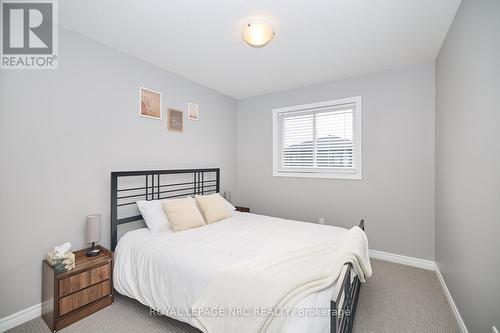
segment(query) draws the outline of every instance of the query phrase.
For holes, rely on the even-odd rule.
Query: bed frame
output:
[[[330,321],[330,333],[348,333],[352,332],[357,306],[361,284],[358,275],[354,277],[351,284],[351,274],[352,264],[347,262],[347,270],[338,293],[337,298],[330,301],[330,308],[331,312]],[[360,220],[359,227],[364,231],[365,229],[365,224],[364,220]]]
[[[196,194],[207,194],[219,192],[220,188],[220,168],[212,168],[210,169],[192,169],[170,170],[131,171],[111,172],[111,210],[110,214],[111,220],[111,250],[114,251],[118,241],[118,226],[120,225],[143,220],[141,213],[130,216],[119,214],[121,208],[133,205],[139,200],[153,200],[169,198],[178,198]],[[120,180],[132,179],[137,180],[143,179],[142,185],[136,186],[129,186],[120,184]],[[174,175],[183,175],[192,179],[180,181]]]
[[[202,169],[159,170],[111,172],[111,230],[110,234],[112,251],[115,250],[118,240],[118,226],[124,224],[143,220],[142,215],[135,213],[129,217],[119,210],[132,206],[139,200],[152,200],[181,197],[197,194],[207,194],[220,192],[220,168],[215,168]],[[337,298],[330,301],[330,333],[350,333],[352,330],[361,283],[357,276],[351,281],[351,271],[352,265],[347,263],[347,271],[341,285]],[[134,179],[134,184],[139,182],[142,184],[133,186],[121,184],[120,180],[125,180]],[[359,227],[364,230],[364,220],[360,221]],[[184,176],[188,180],[178,181],[180,175]]]

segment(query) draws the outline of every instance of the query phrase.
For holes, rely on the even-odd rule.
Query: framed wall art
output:
[[[140,116],[155,119],[162,119],[161,105],[162,103],[161,93],[156,91],[140,87],[140,107],[139,114]]]
[[[188,103],[188,119],[193,120],[198,120],[198,104],[194,103]]]
[[[168,130],[173,131],[182,132],[183,130],[183,112],[178,110],[172,109],[168,109],[168,126],[167,124]]]

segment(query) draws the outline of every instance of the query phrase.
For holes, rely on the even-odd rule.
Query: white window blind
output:
[[[281,122],[283,134],[283,138],[280,151],[282,155],[281,158],[281,167],[293,167],[297,168],[304,167],[314,167],[314,114],[306,114],[306,115],[290,116],[281,118]]]
[[[303,105],[273,110],[274,124],[274,163],[273,174],[279,176],[296,176],[361,179],[361,115],[360,111],[361,101],[360,97]]]

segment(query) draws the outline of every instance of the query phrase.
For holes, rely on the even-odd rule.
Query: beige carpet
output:
[[[445,333],[459,332],[457,324],[434,272],[376,260],[372,260],[374,274],[367,284],[362,285],[354,327],[354,333],[382,332],[399,333],[413,332],[423,333],[430,332]],[[115,304],[92,315],[62,330],[63,333],[108,333],[165,332],[194,333],[199,331],[186,324],[164,317],[150,317],[148,308],[130,299],[118,296],[115,300]],[[8,331],[12,333],[29,332],[51,332],[40,317]]]
[[[362,285],[353,332],[358,333],[384,332],[409,333],[451,333],[460,332],[455,318],[442,290],[435,272],[372,259],[373,275],[366,284]]]

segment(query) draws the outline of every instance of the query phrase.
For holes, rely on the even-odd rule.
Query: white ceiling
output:
[[[177,74],[238,99],[406,65],[435,59],[461,0],[176,0],[65,0],[59,1],[60,23],[65,27],[79,32],[107,45],[169,70]],[[266,47],[259,49],[249,47],[241,38],[241,27],[251,18],[265,19],[274,26],[277,36]]]

